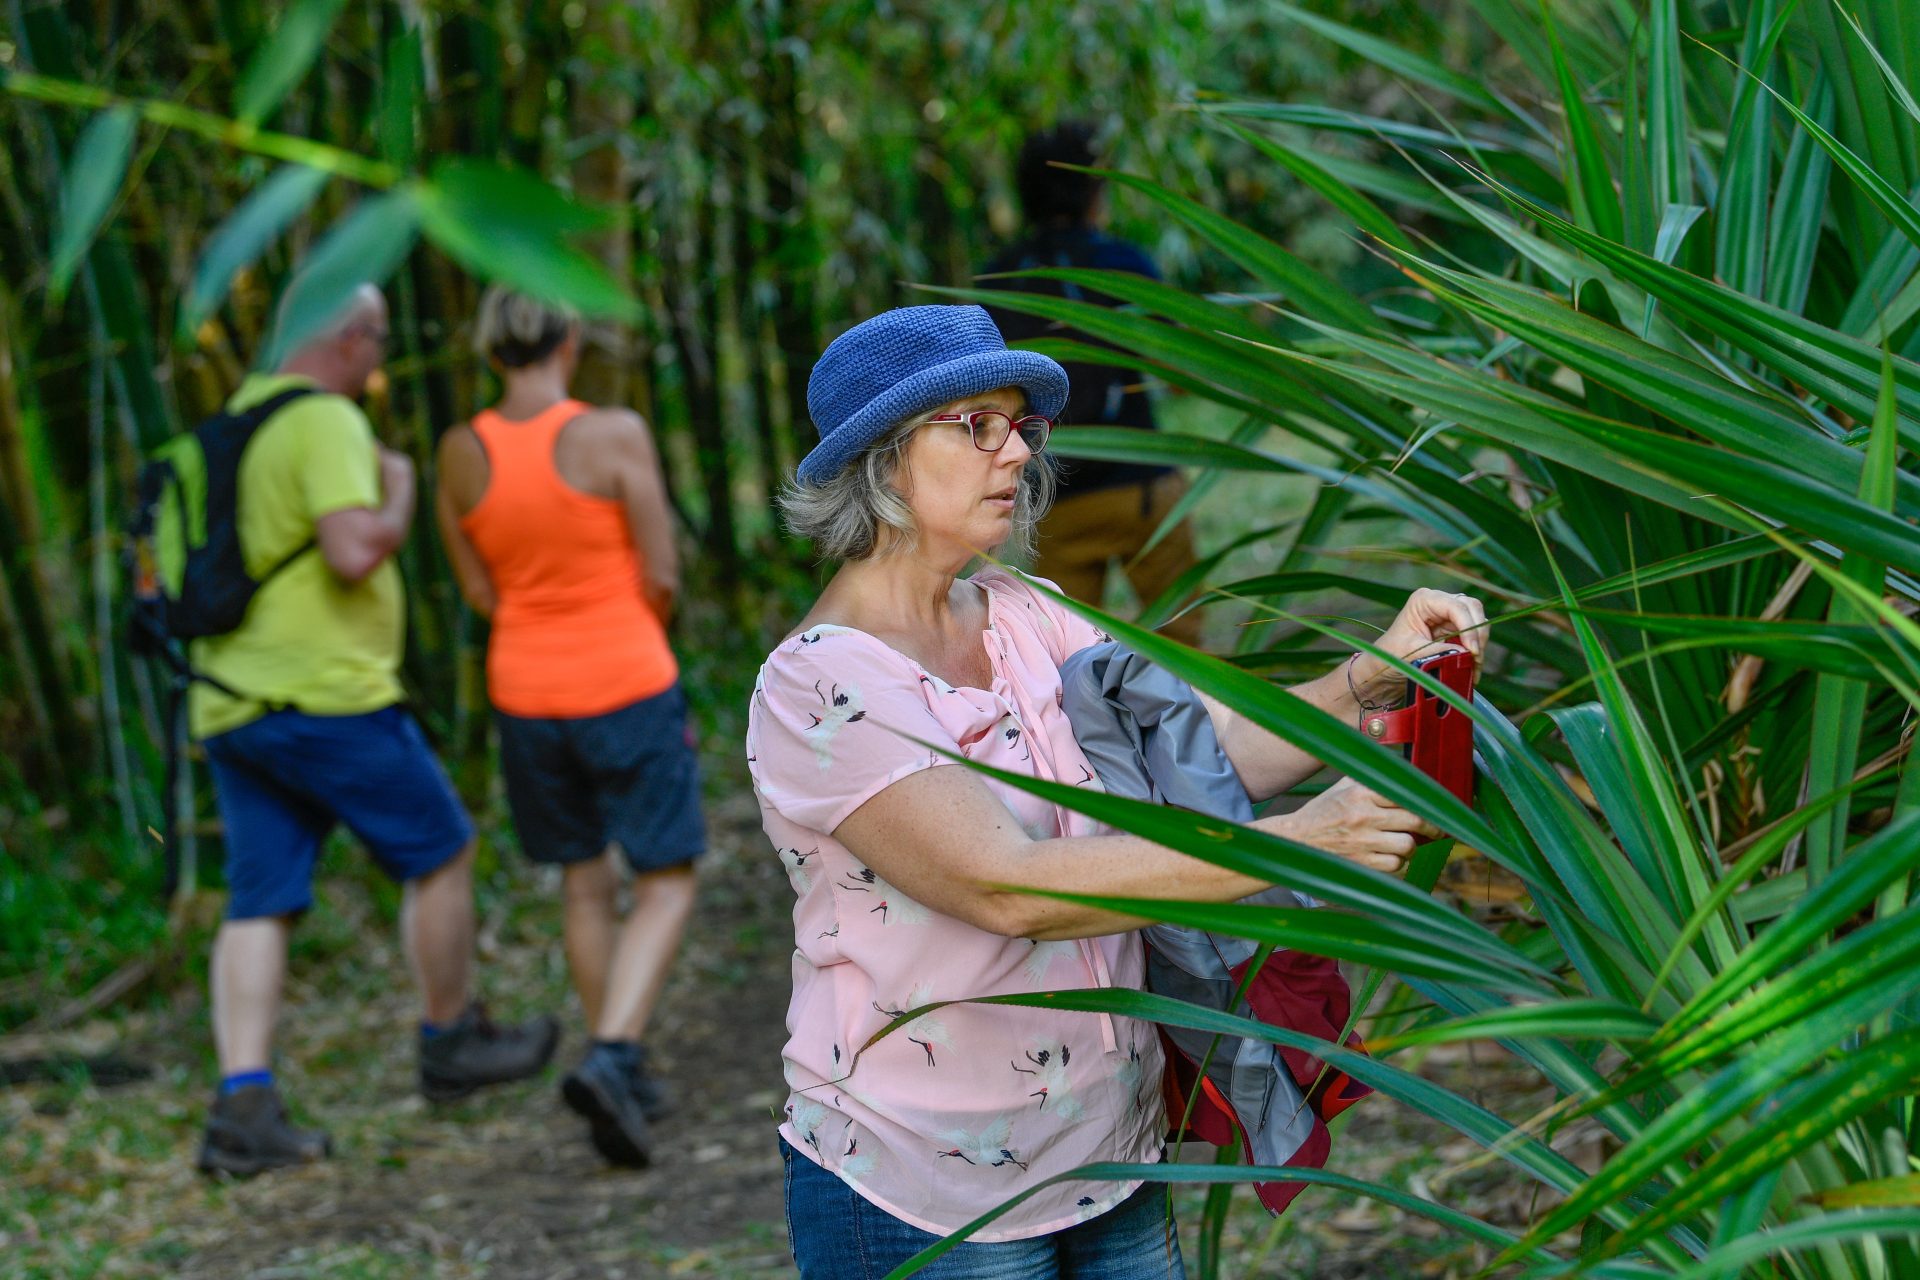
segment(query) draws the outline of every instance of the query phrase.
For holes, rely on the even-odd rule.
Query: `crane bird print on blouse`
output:
[[[948,1235],[1019,1190],[1027,1198],[974,1236],[984,1243],[1031,1238],[1093,1219],[1124,1201],[1138,1183],[1089,1183],[1069,1175],[1097,1162],[1151,1163],[1159,1158],[1167,1123],[1159,1098],[1163,1061],[1152,1027],[1121,1016],[979,1003],[978,998],[1076,988],[1139,989],[1146,962],[1138,934],[1040,941],[982,929],[911,898],[833,836],[851,815],[880,792],[918,772],[972,762],[1090,791],[1099,787],[1060,704],[1060,663],[1100,637],[1085,621],[1007,572],[991,567],[972,577],[988,608],[982,642],[992,678],[957,687],[869,632],[823,621],[777,645],[760,671],[749,713],[746,751],[769,845],[794,893],[793,989],[782,1056],[791,1099],[781,1133],[799,1156],[842,1176],[866,1201],[923,1230]],[[1100,823],[1032,792],[988,777],[981,782],[1033,842],[1103,833]]]

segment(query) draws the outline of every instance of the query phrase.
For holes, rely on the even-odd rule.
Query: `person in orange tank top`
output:
[[[649,1125],[666,1110],[664,1091],[648,1069],[641,1037],[676,953],[694,900],[693,862],[706,847],[697,768],[678,669],[664,630],[680,583],[663,473],[646,423],[630,409],[590,407],[568,396],[581,342],[578,319],[569,313],[495,286],[483,298],[474,340],[504,382],[499,404],[446,432],[439,446],[438,524],[464,598],[493,624],[486,663],[509,805],[519,839],[531,859],[563,866],[566,955],[593,1043],[561,1088],[568,1105],[588,1119],[594,1145],[610,1162],[640,1168],[649,1160]],[[619,917],[616,846],[634,874],[631,910]]]

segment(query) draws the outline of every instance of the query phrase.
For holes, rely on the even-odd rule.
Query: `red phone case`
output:
[[[1472,720],[1426,689],[1409,682],[1407,703],[1397,711],[1369,713],[1361,724],[1368,736],[1386,745],[1405,745],[1411,763],[1440,783],[1464,803],[1471,803],[1474,785]],[[1414,665],[1465,700],[1472,699],[1476,669],[1471,655],[1462,649],[1416,661]]]

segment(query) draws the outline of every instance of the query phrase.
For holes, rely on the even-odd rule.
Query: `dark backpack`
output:
[[[171,898],[178,883],[178,775],[183,737],[186,690],[197,680],[233,698],[249,697],[191,665],[188,642],[237,631],[260,587],[315,545],[311,539],[256,578],[248,572],[240,542],[237,518],[239,468],[246,448],[257,431],[278,411],[315,389],[295,386],[240,413],[220,413],[162,445],[141,470],[127,542],[131,589],[129,642],[132,652],[162,661],[171,671],[163,809],[165,872],[163,893]]]
[[[183,646],[190,641],[229,633],[239,628],[260,587],[315,544],[310,540],[255,579],[247,570],[240,542],[237,518],[238,480],[242,455],[254,435],[276,412],[315,389],[295,386],[243,412],[218,414],[161,446],[140,473],[130,539],[133,561],[131,643],[135,652],[164,658],[190,678]]]

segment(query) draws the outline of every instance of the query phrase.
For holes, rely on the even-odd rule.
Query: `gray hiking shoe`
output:
[[[560,1028],[554,1018],[544,1015],[516,1026],[502,1027],[494,1025],[477,1002],[450,1028],[431,1038],[422,1037],[419,1053],[420,1091],[429,1101],[442,1102],[460,1099],[485,1086],[525,1078],[538,1073],[549,1061],[557,1043]]]
[[[596,1044],[562,1083],[562,1095],[568,1106],[588,1121],[594,1146],[608,1162],[622,1167],[646,1168],[650,1159],[649,1111],[637,1086],[642,1078],[636,1056],[610,1045]]]
[[[208,1122],[197,1166],[205,1172],[246,1178],[274,1168],[307,1164],[326,1158],[330,1153],[330,1138],[323,1132],[296,1129],[289,1123],[285,1106],[272,1085],[248,1085],[215,1100]]]

